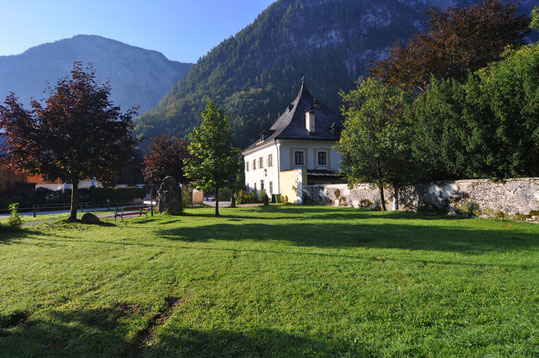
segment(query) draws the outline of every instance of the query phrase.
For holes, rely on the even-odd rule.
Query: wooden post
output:
[[[154,215],[153,200],[153,185],[151,185],[150,188],[150,207],[151,217],[155,216]]]
[[[33,207],[33,217],[35,218],[37,214],[37,209],[35,205]]]

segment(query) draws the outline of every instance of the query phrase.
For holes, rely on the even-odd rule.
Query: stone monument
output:
[[[95,215],[90,213],[86,213],[82,216],[81,221],[82,223],[91,224],[100,224],[101,222],[99,218]]]
[[[174,177],[168,175],[162,182],[158,191],[158,202],[157,206],[160,213],[164,213],[174,215],[182,215],[182,196],[181,189],[178,184]]]

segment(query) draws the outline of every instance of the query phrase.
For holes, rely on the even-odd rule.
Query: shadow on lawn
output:
[[[449,221],[470,219],[462,216],[454,216],[435,214],[419,214],[411,212],[395,211],[382,212],[377,210],[350,208],[339,208],[323,206],[275,205],[271,206],[264,206],[245,208],[235,208],[237,209],[223,208],[221,218],[242,219],[260,219],[269,221],[289,219],[300,220],[324,220],[331,221],[363,219],[401,220],[425,220],[429,221],[440,220],[447,220]],[[215,218],[214,213],[202,213],[192,212],[187,214],[189,216]],[[258,214],[274,214],[270,217],[257,215]]]
[[[525,250],[539,246],[539,239],[537,235],[522,232],[451,227],[447,226],[404,225],[390,223],[378,224],[356,222],[346,223],[295,223],[277,224],[273,222],[271,224],[247,223],[226,223],[210,225],[199,227],[183,227],[157,230],[156,234],[161,237],[172,240],[190,242],[203,242],[214,240],[286,241],[299,246],[311,246],[329,248],[354,247],[375,248],[391,248],[417,250],[463,252],[472,254],[487,251]]]
[[[145,313],[133,305],[118,305],[114,307],[84,310],[54,311],[45,319],[32,319],[18,312],[10,317],[0,317],[0,356],[12,357],[27,356],[73,357],[77,356],[94,357],[173,357],[181,356],[190,357],[285,357],[318,356],[323,357],[346,356],[376,356],[374,352],[366,349],[357,343],[352,346],[334,339],[315,339],[275,329],[248,329],[242,333],[216,329],[210,331],[182,328],[165,330],[155,338],[155,330],[159,325],[166,324],[167,320],[157,322],[149,331],[147,327],[141,327],[140,320]],[[141,341],[141,333],[148,335]],[[133,332],[134,325],[138,327],[138,331]]]
[[[9,317],[0,317],[0,356],[11,357],[27,356],[32,357],[39,357],[43,356],[58,357],[93,356],[97,357],[108,356],[116,356],[129,344],[124,335],[126,325],[121,321],[131,319],[133,315],[119,307],[88,310],[77,310],[54,312],[46,319],[38,319],[26,318],[14,324],[8,324],[13,320]]]
[[[21,228],[17,229],[5,228],[0,228],[0,244],[9,244],[14,243],[26,238],[30,238],[41,233],[40,231],[33,228]]]
[[[374,357],[378,355],[374,352],[358,343],[352,345],[329,338],[321,340],[298,335],[275,329],[257,329],[239,333],[225,330],[218,330],[204,331],[185,328],[180,328],[158,336],[158,343],[146,352],[148,357],[209,357],[324,357]]]

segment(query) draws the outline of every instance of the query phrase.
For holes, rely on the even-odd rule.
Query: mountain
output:
[[[120,105],[123,110],[136,105],[140,105],[139,113],[143,113],[153,108],[164,95],[189,71],[193,64],[171,61],[159,52],[131,46],[118,41],[92,35],[78,35],[71,38],[44,44],[31,48],[19,55],[7,56],[0,56],[0,103],[12,91],[19,97],[24,104],[28,104],[32,96],[39,100],[47,96],[43,93],[48,81],[53,87],[59,77],[64,77],[69,74],[75,61],[81,61],[85,67],[89,63],[93,64],[97,77],[103,81],[109,78],[112,89],[111,98],[116,105]]]
[[[200,113],[208,100],[213,99],[230,117],[240,145],[244,147],[257,138],[260,132],[269,127],[294,97],[301,85],[301,73],[305,74],[308,87],[323,103],[336,110],[340,107],[339,90],[348,90],[354,87],[354,82],[366,73],[370,60],[378,60],[387,56],[388,48],[396,42],[404,42],[413,35],[425,29],[428,9],[432,5],[444,9],[450,6],[466,6],[474,1],[465,0],[278,0],[262,12],[255,21],[233,37],[227,39],[198,61],[191,71],[165,96],[153,110],[136,119],[136,131],[149,137],[165,132],[184,137],[200,122]],[[531,12],[533,0],[521,0],[520,5],[527,4],[527,14]]]

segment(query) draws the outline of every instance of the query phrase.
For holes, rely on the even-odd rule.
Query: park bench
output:
[[[121,208],[115,209],[114,216],[116,222],[117,217],[121,217],[122,221],[124,216],[135,215],[139,215],[139,217],[143,215],[148,215],[148,211],[150,210],[150,207],[146,206],[126,206]]]

